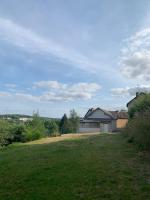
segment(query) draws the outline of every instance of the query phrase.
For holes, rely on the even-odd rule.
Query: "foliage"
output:
[[[127,137],[128,135],[128,141],[131,142],[132,142],[138,145],[140,149],[149,150],[150,150],[150,112],[148,111],[143,113],[142,114],[137,116],[130,120],[126,127],[123,131],[123,132]]]
[[[15,125],[11,127],[9,131],[10,133],[13,137],[13,142],[20,142],[24,141],[24,135],[26,131],[26,127],[23,125]]]
[[[129,112],[130,119],[126,127],[123,131],[124,134],[128,136],[128,142],[132,142],[138,145],[141,149],[150,150],[150,94],[144,94],[146,95],[141,95],[130,109]]]
[[[33,119],[32,121],[28,121],[26,124],[26,130],[23,136],[24,136],[24,140],[25,142],[27,141],[31,141],[39,139],[46,136],[46,130],[44,125],[44,121],[40,118],[38,114],[37,113],[33,115]]]
[[[48,136],[56,136],[60,135],[59,132],[59,128],[57,124],[54,120],[47,120],[49,121],[45,121],[45,127],[47,128],[48,132]]]
[[[150,94],[145,94],[140,96],[139,96],[137,100],[136,100],[134,104],[129,110],[129,116],[131,120],[135,115],[137,115],[138,113],[142,113],[149,110],[150,112]]]
[[[77,133],[79,128],[79,118],[77,114],[74,109],[70,111],[70,115],[68,119],[66,114],[65,113],[60,122],[60,128],[59,126],[60,131],[62,134],[71,133]]]
[[[69,123],[68,127],[69,125],[69,131],[72,133],[77,133],[77,132],[79,128],[79,118],[77,114],[74,109],[70,111]]]
[[[9,131],[10,129],[10,125],[7,121],[3,120],[0,120],[0,145],[2,146],[6,146],[12,143],[13,138]]]
[[[69,126],[69,121],[66,114],[65,113],[60,122],[60,130],[61,134],[65,134],[69,132],[68,128],[69,130],[68,124]]]

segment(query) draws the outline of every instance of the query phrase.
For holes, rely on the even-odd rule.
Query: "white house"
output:
[[[80,133],[89,132],[113,132],[125,127],[126,124],[128,120],[128,115],[126,111],[107,111],[100,108],[95,108],[97,109],[92,108],[88,110],[88,111],[84,117],[84,118],[80,120],[80,124],[79,131]]]

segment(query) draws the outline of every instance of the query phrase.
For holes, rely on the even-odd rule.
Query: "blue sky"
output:
[[[125,108],[127,101],[131,99],[137,91],[150,91],[150,1],[148,0],[48,0],[28,0],[24,1],[16,0],[0,0],[0,113],[17,113],[32,114],[32,112],[38,110],[42,116],[56,117],[60,117],[65,113],[69,113],[69,109],[75,108],[81,117],[89,108],[98,106],[107,109],[113,110]]]

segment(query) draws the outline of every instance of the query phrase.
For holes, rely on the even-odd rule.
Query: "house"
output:
[[[80,124],[79,131],[80,133],[89,132],[93,133],[96,132],[113,132],[125,127],[125,126],[128,121],[128,115],[126,111],[107,111],[100,108],[95,108],[97,109],[91,108],[91,109],[90,108],[84,117],[84,118],[80,120]]]
[[[137,92],[135,97],[130,101],[127,103],[127,106],[128,110],[132,107],[137,100],[137,99],[143,95],[145,95],[145,93],[143,92],[139,92],[141,93]]]

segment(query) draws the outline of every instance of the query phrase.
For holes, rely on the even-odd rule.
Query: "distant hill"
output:
[[[9,118],[14,119],[27,118],[32,118],[33,116],[22,114],[1,114],[0,117],[0,119],[5,119]],[[60,118],[56,118],[42,117],[40,115],[40,118],[47,120],[60,120]]]

